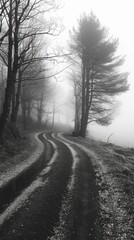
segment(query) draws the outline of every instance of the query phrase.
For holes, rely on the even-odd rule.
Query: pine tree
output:
[[[85,137],[86,131],[87,126],[89,122],[95,121],[100,124],[105,125],[110,124],[113,116],[113,110],[115,106],[114,96],[120,93],[122,93],[128,90],[128,82],[127,84],[128,72],[122,72],[120,67],[124,64],[125,56],[117,56],[118,43],[118,39],[114,39],[109,37],[109,33],[106,27],[102,27],[98,19],[97,19],[92,12],[90,16],[84,15],[80,20],[78,30],[73,29],[73,33],[71,35],[71,42],[70,46],[73,50],[78,62],[80,62],[81,72],[81,122],[79,132],[81,136]]]

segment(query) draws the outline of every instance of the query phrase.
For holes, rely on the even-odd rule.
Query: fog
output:
[[[134,147],[134,110],[133,106],[134,94],[134,89],[131,88],[129,92],[130,93],[124,94],[123,93],[121,98],[120,96],[120,100],[122,104],[119,109],[118,112],[118,114],[113,121],[112,124],[106,127],[94,126],[89,127],[89,131],[90,130],[92,135],[96,137],[97,139],[101,139],[105,141],[107,141],[108,138],[111,133],[112,135],[110,139],[110,142],[120,145],[128,147]]]
[[[59,11],[59,17],[61,17],[65,27],[65,29],[59,38],[60,44],[66,47],[69,39],[69,32],[73,27],[77,27],[77,21],[80,15],[84,12],[90,14],[91,10],[100,19],[101,24],[109,28],[109,31],[112,36],[119,38],[119,48],[118,53],[122,55],[126,54],[126,60],[122,70],[130,72],[129,76],[128,81],[130,85],[130,89],[128,92],[117,97],[117,99],[120,103],[120,107],[111,125],[104,127],[93,124],[88,127],[88,131],[89,135],[100,140],[107,141],[109,137],[109,143],[110,142],[127,147],[134,147],[134,108],[133,106],[134,98],[134,49],[133,45],[134,39],[134,31],[133,24],[134,20],[133,9],[133,1],[112,0],[106,1],[108,0],[92,0],[88,1],[84,0],[64,0],[63,7]],[[66,122],[73,127],[74,114],[73,105],[73,97],[71,97],[73,93],[73,88],[68,80],[68,75],[67,70],[64,74],[64,79],[62,83],[60,83],[60,92],[63,92],[64,103],[61,109],[62,112],[60,117],[60,121]]]

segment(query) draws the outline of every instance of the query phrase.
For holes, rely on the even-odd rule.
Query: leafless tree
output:
[[[47,21],[45,17],[50,10],[57,8],[55,1],[49,0],[51,1],[43,0],[0,0],[0,30],[1,34],[0,39],[0,57],[5,63],[7,67],[7,81],[5,92],[5,97],[3,107],[3,109],[0,120],[0,137],[2,136],[3,130],[8,119],[11,106],[11,98],[12,100],[12,105],[13,109],[15,105],[15,98],[16,87],[16,83],[17,79],[21,79],[20,74],[21,73],[20,66],[24,63],[24,59],[28,52],[31,47],[32,41],[38,36],[51,35],[55,35],[59,33],[59,29],[57,29],[57,25],[51,20]],[[20,81],[17,83],[20,84]],[[18,91],[16,94],[19,94]],[[36,61],[36,59],[33,60]]]
[[[26,128],[26,122],[31,119],[31,113],[34,109],[34,112],[37,117],[38,123],[38,128],[41,123],[45,106],[44,107],[44,102],[45,102],[47,97],[46,97],[48,89],[48,79],[45,78],[45,74],[44,63],[36,61],[35,62],[33,61],[25,70],[22,75],[22,80],[21,99],[22,115],[23,123],[23,127]]]
[[[4,93],[6,81],[6,70],[4,65],[3,62],[0,62],[0,116],[2,112],[2,108],[4,100]]]

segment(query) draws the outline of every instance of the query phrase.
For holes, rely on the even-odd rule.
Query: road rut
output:
[[[52,135],[47,132],[46,137],[49,141],[53,141],[57,148],[58,154],[55,160],[49,165],[49,160],[46,168],[48,167],[49,171],[45,170],[39,177],[40,184],[24,203],[19,210],[14,213],[12,217],[3,224],[0,231],[1,240],[49,240],[90,240],[103,240],[103,231],[100,222],[98,192],[94,170],[89,157],[76,146],[65,142],[56,135]],[[73,164],[75,160],[77,164]],[[49,149],[48,154],[49,156]]]

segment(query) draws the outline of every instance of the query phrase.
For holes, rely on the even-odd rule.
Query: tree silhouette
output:
[[[122,72],[120,67],[123,65],[125,59],[124,56],[118,56],[117,53],[118,43],[118,39],[114,39],[110,37],[108,30],[104,27],[102,27],[99,21],[92,12],[90,16],[85,15],[81,17],[77,31],[74,28],[71,34],[71,41],[70,46],[73,51],[75,56],[75,60],[74,64],[80,69],[81,89],[80,100],[81,98],[81,121],[79,131],[79,135],[85,137],[86,132],[87,124],[95,120],[98,124],[106,125],[111,123],[112,118],[115,105],[114,96],[120,93],[124,92],[128,90],[127,77],[128,79],[128,73]]]

